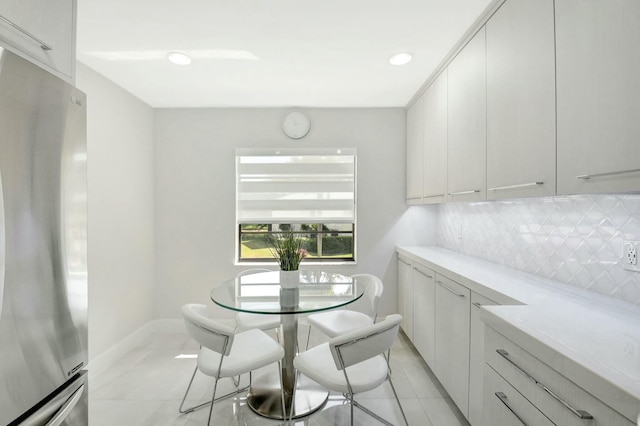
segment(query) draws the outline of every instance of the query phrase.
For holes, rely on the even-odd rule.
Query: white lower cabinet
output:
[[[403,257],[398,255],[398,311],[403,317],[401,328],[428,365],[433,368],[435,357],[435,274],[432,270]]]
[[[412,266],[411,261],[398,255],[398,311],[403,317],[401,327],[407,337],[412,341],[414,340],[413,327],[413,289]]]
[[[484,333],[485,325],[480,316],[481,306],[498,305],[496,302],[475,292],[471,292],[470,333],[470,346],[469,351],[470,355],[469,368],[469,414],[467,418],[472,425],[478,425],[482,424],[483,412],[483,392],[484,370]]]
[[[435,357],[435,272],[420,265],[414,265],[412,269],[413,281],[413,304],[414,337],[413,342],[415,347],[428,365],[434,366]]]
[[[457,406],[464,415],[468,417],[469,375],[470,298],[471,294],[469,289],[450,279],[436,273],[435,300],[435,365],[434,372]]]
[[[398,309],[404,318],[402,329],[435,375],[460,411],[469,421],[472,426],[547,425],[576,426],[633,426],[636,420],[628,413],[634,410],[620,411],[627,405],[608,405],[563,375],[576,374],[575,367],[565,369],[572,361],[558,354],[559,359],[548,359],[550,349],[538,342],[529,346],[529,340],[520,340],[520,345],[542,351],[537,355],[532,349],[526,350],[493,328],[499,328],[490,321],[487,325],[482,318],[494,318],[481,307],[519,303],[507,295],[489,289],[483,294],[477,293],[484,287],[464,278],[458,278],[464,285],[442,274],[451,272],[452,276],[461,276],[434,263],[398,254]],[[619,395],[613,387],[598,396],[610,402],[628,398],[622,390]],[[556,369],[539,360],[547,359]]]
[[[496,403],[489,402],[500,398],[495,395],[498,391],[493,380],[487,378],[492,376],[491,370],[504,380],[500,388],[511,389],[507,399],[499,402],[513,402],[510,409],[529,425],[546,424],[573,426],[633,426],[633,423],[572,382],[490,327],[485,328],[485,351],[484,416],[484,425],[522,425],[517,419],[504,423],[496,421],[493,411]],[[534,421],[526,414],[530,408],[524,409],[514,402],[522,398],[543,415],[543,419]]]

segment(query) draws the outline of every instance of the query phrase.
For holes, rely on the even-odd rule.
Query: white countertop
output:
[[[640,307],[599,294],[438,247],[413,247],[397,247],[399,254],[452,279],[485,296],[505,306],[484,306],[483,318],[485,322],[528,351],[545,363],[602,401],[630,419],[635,419],[640,409]]]

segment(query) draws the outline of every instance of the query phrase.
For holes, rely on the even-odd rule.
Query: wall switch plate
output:
[[[624,241],[623,244],[623,259],[622,257],[623,268],[627,270],[636,271],[640,272],[640,265],[638,261],[638,248],[639,242],[635,241]]]

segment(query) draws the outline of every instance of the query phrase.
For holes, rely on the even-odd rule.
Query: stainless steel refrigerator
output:
[[[58,78],[0,47],[0,425],[86,425],[88,421],[86,372],[87,354],[87,204],[86,110],[84,94]]]

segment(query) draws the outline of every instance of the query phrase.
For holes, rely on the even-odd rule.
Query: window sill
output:
[[[318,267],[329,266],[344,266],[357,265],[357,261],[316,261],[318,262],[306,263],[300,265],[299,269],[317,269]],[[275,262],[262,262],[242,261],[234,260],[234,266],[243,266],[260,267],[260,266],[276,270],[278,268],[278,264]]]

